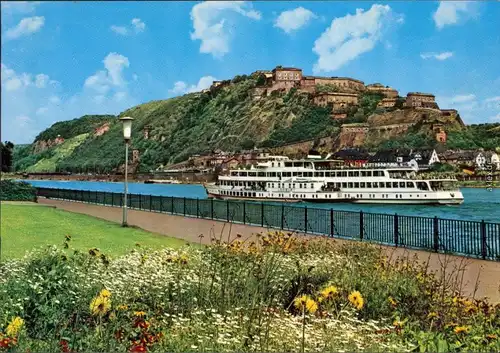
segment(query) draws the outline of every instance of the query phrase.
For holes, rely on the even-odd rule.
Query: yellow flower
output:
[[[432,312],[428,314],[427,318],[433,318],[438,317],[438,314],[436,312]]]
[[[121,305],[116,308],[119,310],[127,310],[128,308],[128,306],[126,305]]]
[[[143,311],[135,311],[134,314],[136,316],[141,317],[146,315],[147,314]]]
[[[22,318],[18,317],[14,317],[9,324],[6,329],[6,334],[11,337],[16,337],[24,323],[24,321]]]
[[[390,304],[394,307],[398,304],[397,303],[392,297],[389,297],[388,300]]]
[[[304,310],[310,313],[314,313],[317,311],[318,307],[317,303],[307,295],[301,295],[303,296],[297,297],[294,301],[294,307],[300,310]]]
[[[404,324],[404,322],[398,321],[394,321],[393,324],[396,328],[402,328]]]
[[[98,296],[94,298],[90,304],[90,311],[93,315],[97,315],[101,316],[104,315],[110,310],[111,306],[111,300],[109,297],[101,296],[103,295],[98,295]]]
[[[457,334],[463,333],[467,333],[469,331],[469,327],[465,326],[457,326],[456,328],[455,326],[454,332]]]
[[[357,309],[360,310],[363,308],[364,304],[364,300],[360,292],[358,291],[353,291],[348,297],[349,302]]]
[[[321,291],[320,294],[324,299],[329,299],[336,295],[338,293],[338,289],[334,286],[328,286]]]
[[[101,291],[99,295],[103,297],[108,298],[111,296],[111,292],[109,290],[105,289],[101,290]]]

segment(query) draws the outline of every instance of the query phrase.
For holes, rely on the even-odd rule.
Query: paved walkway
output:
[[[391,247],[387,246],[381,246],[384,252],[393,259],[400,257],[412,257],[416,254],[420,261],[428,261],[430,270],[442,272],[450,279],[458,276],[461,282],[464,294],[478,298],[488,297],[491,302],[500,304],[500,262],[473,259],[457,256],[438,254],[430,252]],[[178,216],[160,213],[132,210],[128,210],[128,223],[148,231],[179,238],[192,242],[210,243],[210,239],[214,237],[218,239],[233,240],[240,234],[243,239],[252,239],[255,233],[268,232],[268,229],[259,227],[239,224],[233,224],[217,221]],[[65,210],[89,215],[115,222],[120,223],[122,218],[122,208],[87,204],[76,202],[39,198],[39,203],[52,205]],[[335,239],[341,243],[350,240]]]

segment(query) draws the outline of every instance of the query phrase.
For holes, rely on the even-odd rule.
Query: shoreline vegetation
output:
[[[460,268],[443,268],[441,274],[429,272],[428,265],[409,258],[392,259],[382,255],[380,249],[368,244],[339,244],[333,240],[296,237],[293,233],[269,232],[250,242],[239,239],[229,242],[212,234],[210,246],[152,249],[137,245],[127,254],[115,258],[98,248],[74,249],[74,238],[70,235],[61,238],[62,245],[33,251],[22,258],[0,263],[3,275],[0,279],[0,332],[2,348],[14,350],[78,352],[91,350],[125,352],[207,352],[305,351],[441,352],[478,351],[491,352],[500,350],[500,305],[494,306],[483,299],[461,297]]]

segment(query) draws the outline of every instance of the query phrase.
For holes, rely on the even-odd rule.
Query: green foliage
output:
[[[8,142],[4,143],[0,142],[1,168],[1,172],[10,172],[12,168],[14,143],[6,141]]]
[[[339,88],[337,86],[329,84],[323,84],[325,85],[319,84],[317,85],[316,86],[316,92],[319,93],[338,92],[339,92]]]
[[[63,249],[54,246],[33,252],[21,259],[0,263],[0,335],[14,316],[25,320],[17,336],[15,351],[37,350],[58,351],[61,339],[73,350],[180,352],[188,351],[265,352],[298,351],[455,352],[464,351],[495,352],[500,349],[499,333],[500,307],[491,305],[485,301],[467,299],[454,294],[452,288],[459,288],[460,279],[447,264],[443,264],[446,275],[437,276],[415,258],[384,256],[381,249],[365,244],[341,244],[317,237],[308,239],[278,232],[269,232],[247,244],[237,239],[228,244],[216,238],[209,246],[172,249],[149,249],[139,246],[125,255],[115,259],[95,248],[83,252],[73,249],[73,236],[64,237]],[[108,298],[99,313],[92,313],[90,303],[100,295]],[[305,295],[312,305],[302,309],[297,299]],[[157,332],[163,333],[157,340],[139,340],[141,334],[150,338]],[[349,298],[355,293],[362,298],[361,306]]]
[[[19,182],[12,180],[0,180],[0,200],[5,201],[37,201],[36,189],[29,184],[25,182]]]
[[[381,150],[388,149],[408,149],[427,148],[431,148],[435,146],[436,142],[432,136],[424,132],[418,131],[418,129],[412,129],[414,130],[407,133],[396,137],[394,137],[389,140],[384,141],[376,147]]]
[[[456,171],[456,169],[453,165],[445,163],[441,163],[437,162],[439,163],[433,163],[430,168],[430,171],[437,172],[452,172]]]
[[[40,133],[35,139],[35,141],[48,140],[54,140],[59,134],[62,138],[67,139],[86,133],[92,132],[96,128],[107,122],[113,121],[117,118],[112,115],[86,115],[79,118],[67,121],[63,121],[55,123],[49,128]]]
[[[468,149],[483,148],[489,150],[494,150],[500,146],[500,123],[496,123],[494,124],[476,124],[467,126],[465,129],[458,131],[450,131],[447,135],[446,147],[452,149]]]

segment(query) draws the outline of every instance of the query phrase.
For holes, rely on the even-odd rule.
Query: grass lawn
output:
[[[65,235],[72,235],[71,246],[76,249],[85,250],[96,247],[106,254],[113,256],[121,255],[133,249],[137,243],[144,247],[158,248],[163,247],[180,247],[186,244],[186,241],[157,234],[134,228],[123,228],[118,224],[81,214],[73,213],[49,207],[8,204],[1,203],[1,256],[2,260],[21,257],[29,250],[37,247],[49,245],[62,245]]]

